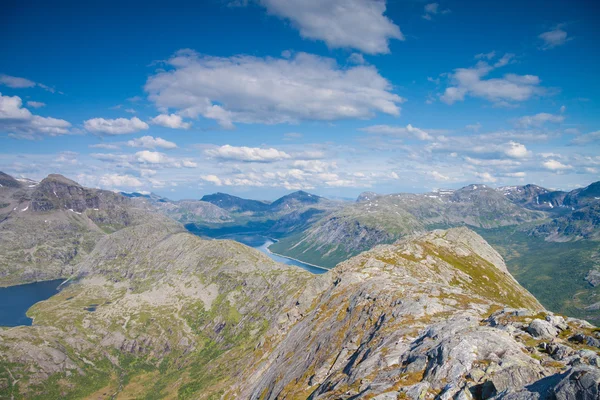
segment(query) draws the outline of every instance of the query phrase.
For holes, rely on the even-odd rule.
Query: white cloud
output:
[[[525,145],[512,141],[511,141],[506,144],[505,154],[513,158],[523,158],[529,156],[530,154],[527,149]]]
[[[155,138],[151,136],[145,136],[127,141],[127,145],[131,147],[137,147],[148,148],[152,149],[157,148],[172,149],[177,148],[177,145],[174,143],[158,137]]]
[[[513,173],[505,173],[504,176],[511,177],[519,178],[523,178],[526,177],[526,173],[524,172],[515,172]]]
[[[20,77],[16,77],[3,74],[0,74],[0,85],[4,85],[9,87],[18,89],[22,88],[26,88],[39,87],[54,94],[55,89],[43,84],[34,82],[28,79]]]
[[[171,159],[163,153],[145,150],[135,153],[136,159],[137,161],[142,163],[159,164],[163,164],[170,163]]]
[[[222,182],[220,178],[215,175],[202,175],[201,178],[203,180],[214,184],[218,186],[222,186]]]
[[[568,36],[567,32],[562,29],[560,24],[553,30],[541,33],[538,37],[543,41],[543,46],[542,44],[541,49],[546,50],[554,48],[563,45],[568,41],[572,39],[567,37]]]
[[[235,56],[228,58],[202,56],[190,50],[181,50],[168,62],[174,69],[151,76],[145,86],[151,100],[162,110],[171,108],[179,110],[178,116],[194,118],[200,116],[215,120],[224,128],[233,128],[235,122],[272,124],[285,123],[294,123],[304,120],[318,120],[329,121],[341,119],[373,117],[377,112],[398,116],[403,98],[393,93],[391,84],[379,74],[375,67],[361,65],[343,69],[338,66],[335,60],[305,53],[299,53],[290,58],[260,58],[248,56]]]
[[[323,173],[337,168],[337,162],[328,162],[317,160],[297,160],[292,163],[292,166],[303,171],[315,173]]]
[[[359,129],[368,133],[388,135],[407,136],[413,137],[419,140],[426,141],[430,141],[435,139],[428,132],[422,129],[414,127],[410,123],[405,127],[400,126],[382,125],[375,125]]]
[[[481,179],[482,179],[483,182],[489,183],[493,183],[497,181],[497,179],[488,172],[478,172],[474,174]]]
[[[489,60],[493,59],[496,55],[496,51],[492,51],[488,53],[482,53],[475,55],[475,59],[481,59],[485,58],[485,59]]]
[[[261,0],[260,3],[267,9],[268,13],[287,19],[299,30],[302,37],[317,40],[323,40],[330,48],[353,48],[369,54],[389,53],[388,42],[392,39],[404,40],[404,36],[397,25],[384,15],[386,8],[386,0]]]
[[[442,10],[441,11],[438,3],[429,3],[424,6],[424,14],[421,18],[428,20],[432,20],[434,15],[441,14],[445,14],[450,13],[449,9]]]
[[[581,135],[577,137],[571,141],[571,144],[578,145],[584,145],[596,142],[600,142],[600,130],[598,131],[592,132],[587,134]]]
[[[154,124],[174,129],[189,129],[192,124],[188,122],[184,122],[181,116],[174,114],[161,114],[151,119],[151,122]]]
[[[0,77],[0,84],[7,86],[11,88],[26,88],[35,87],[36,83],[30,80],[25,78],[17,77],[1,74]]]
[[[111,188],[134,187],[140,187],[144,184],[137,178],[133,176],[128,175],[112,174],[105,174],[100,178],[99,183],[101,186]]]
[[[95,118],[84,121],[84,126],[86,130],[90,132],[111,135],[117,135],[133,133],[142,130],[146,130],[149,128],[148,124],[135,117],[129,119],[123,118],[113,119]]]
[[[0,92],[0,130],[7,133],[12,137],[17,138],[33,139],[40,136],[57,136],[71,133],[70,129],[71,125],[68,121],[50,117],[43,117],[33,114],[27,109],[22,107],[22,101],[20,97],[16,96],[3,96]]]
[[[189,160],[183,160],[182,162],[182,166],[186,168],[195,168],[199,165],[197,163]]]
[[[363,55],[359,53],[353,53],[348,57],[347,61],[353,64],[364,65],[366,62]]]
[[[32,101],[27,101],[27,106],[34,108],[38,108],[45,107],[46,105],[46,104],[42,102]]]
[[[99,143],[97,144],[89,145],[90,148],[97,148],[111,150],[119,150],[120,148],[118,145],[114,144],[103,143]]]
[[[539,95],[544,93],[544,89],[539,86],[540,80],[537,76],[531,75],[525,75],[507,74],[502,78],[497,78],[483,79],[492,71],[497,68],[507,65],[514,56],[510,54],[506,54],[492,66],[484,61],[479,61],[474,67],[468,68],[459,68],[449,75],[452,86],[446,88],[444,93],[439,97],[442,101],[448,104],[452,104],[458,101],[463,101],[467,95],[474,97],[486,99],[500,106],[509,106],[514,105],[510,102],[518,102],[527,100],[535,95]]]
[[[565,118],[563,115],[559,115],[547,113],[539,113],[534,115],[528,116],[523,116],[517,120],[517,124],[524,127],[531,127],[529,126],[539,127],[543,125],[548,122],[553,123],[559,123],[563,122]]]
[[[131,108],[126,109],[124,111],[128,113],[135,114],[136,112],[136,110]]]
[[[439,181],[449,181],[451,178],[448,176],[442,174],[437,171],[433,171],[429,174],[433,177],[434,180]]]
[[[573,168],[569,165],[566,165],[556,160],[548,160],[544,162],[543,161],[543,166],[547,169],[553,171],[560,171]]]
[[[241,147],[236,147],[228,145],[224,145],[213,149],[209,149],[205,151],[208,156],[223,160],[229,160],[249,162],[273,162],[292,158],[291,156],[285,152],[272,148],[252,148],[243,146]]]

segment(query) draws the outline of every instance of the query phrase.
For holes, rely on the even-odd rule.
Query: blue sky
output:
[[[24,1],[4,3],[0,21],[0,171],[41,180],[46,174],[59,172],[88,186],[119,190],[155,192],[173,198],[196,198],[219,190],[249,197],[271,199],[298,188],[329,196],[352,197],[365,190],[385,193],[459,187],[473,182],[495,186],[535,183],[552,188],[568,189],[600,180],[600,81],[597,76],[600,62],[600,7],[592,2],[544,1],[525,2],[328,0],[209,0],[201,2],[104,2],[100,3]]]

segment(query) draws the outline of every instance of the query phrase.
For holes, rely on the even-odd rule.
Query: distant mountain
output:
[[[549,241],[567,241],[584,239],[591,240],[600,240],[600,200],[594,203],[589,205],[575,210],[566,215],[555,218],[548,222],[535,227],[531,230],[533,234],[544,237]]]
[[[346,205],[342,208],[324,216],[303,232],[282,239],[271,247],[273,251],[305,261],[327,266],[331,266],[378,244],[389,243],[411,234],[423,232],[433,227],[448,227],[464,225],[487,228],[518,224],[544,218],[544,213],[525,209],[511,202],[496,190],[485,185],[470,185],[458,190],[443,190],[422,194],[413,194],[403,193],[387,195],[377,195],[373,193],[367,193],[360,197],[360,202]]]
[[[378,196],[378,194],[374,192],[366,191],[368,192],[363,192],[357,197],[356,202],[370,201],[374,199],[374,198]]]
[[[206,195],[201,198],[202,201],[211,203],[225,210],[232,212],[244,213],[247,212],[264,212],[270,210],[270,203],[265,201],[251,200],[242,198],[224,193],[218,193]]]
[[[6,174],[2,172],[0,172],[0,189],[1,187],[14,188],[18,188],[21,186],[19,182],[11,176]]]
[[[329,201],[322,197],[315,195],[302,191],[297,191],[290,194],[284,196],[271,203],[269,208],[271,212],[287,211],[306,206],[317,204],[324,201]]]
[[[52,174],[38,183],[28,180],[22,183],[1,172],[2,181],[9,184],[0,186],[0,286],[4,285],[64,277],[69,274],[72,266],[93,249],[97,241],[109,233],[160,217],[136,207],[129,199],[117,193],[103,190],[86,188],[61,175]]]
[[[579,208],[600,202],[600,181],[595,182],[584,188],[574,190],[570,192],[565,196],[564,203],[567,207],[568,206],[575,208]]]

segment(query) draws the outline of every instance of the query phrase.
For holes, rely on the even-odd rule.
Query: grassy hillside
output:
[[[600,287],[593,288],[585,279],[589,270],[600,263],[600,241],[551,242],[545,241],[541,238],[528,235],[516,227],[505,227],[490,230],[477,229],[478,233],[482,236],[504,257],[510,271],[521,284],[532,293],[544,306],[553,311],[576,317],[585,318],[596,322],[600,321],[600,311],[585,308],[600,301]]]

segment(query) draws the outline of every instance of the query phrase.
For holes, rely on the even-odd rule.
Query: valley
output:
[[[587,276],[597,263],[597,242],[587,237],[572,241],[540,236],[538,227],[565,216],[515,205],[496,190],[474,184],[456,192],[376,196],[354,203],[331,201],[301,192],[272,203],[208,197],[226,207],[227,219],[215,223],[213,207],[195,207],[193,216],[173,210],[183,205],[152,195],[123,195],[86,188],[61,176],[0,188],[5,207],[0,229],[9,233],[42,221],[60,221],[62,234],[46,247],[49,223],[27,242],[5,234],[0,241],[7,266],[2,269],[4,285],[67,277],[71,283],[49,298],[33,305],[27,312],[33,326],[0,327],[0,395],[14,399],[145,398],[215,399],[337,398],[528,398],[539,392],[548,399],[570,393],[594,397],[593,388],[583,388],[579,379],[600,380],[600,331],[582,319],[596,320],[594,276]],[[75,251],[66,268],[58,268],[57,255],[64,254],[62,245]],[[330,267],[326,270],[270,254],[280,253]],[[91,238],[89,247],[78,247],[82,236]]]

